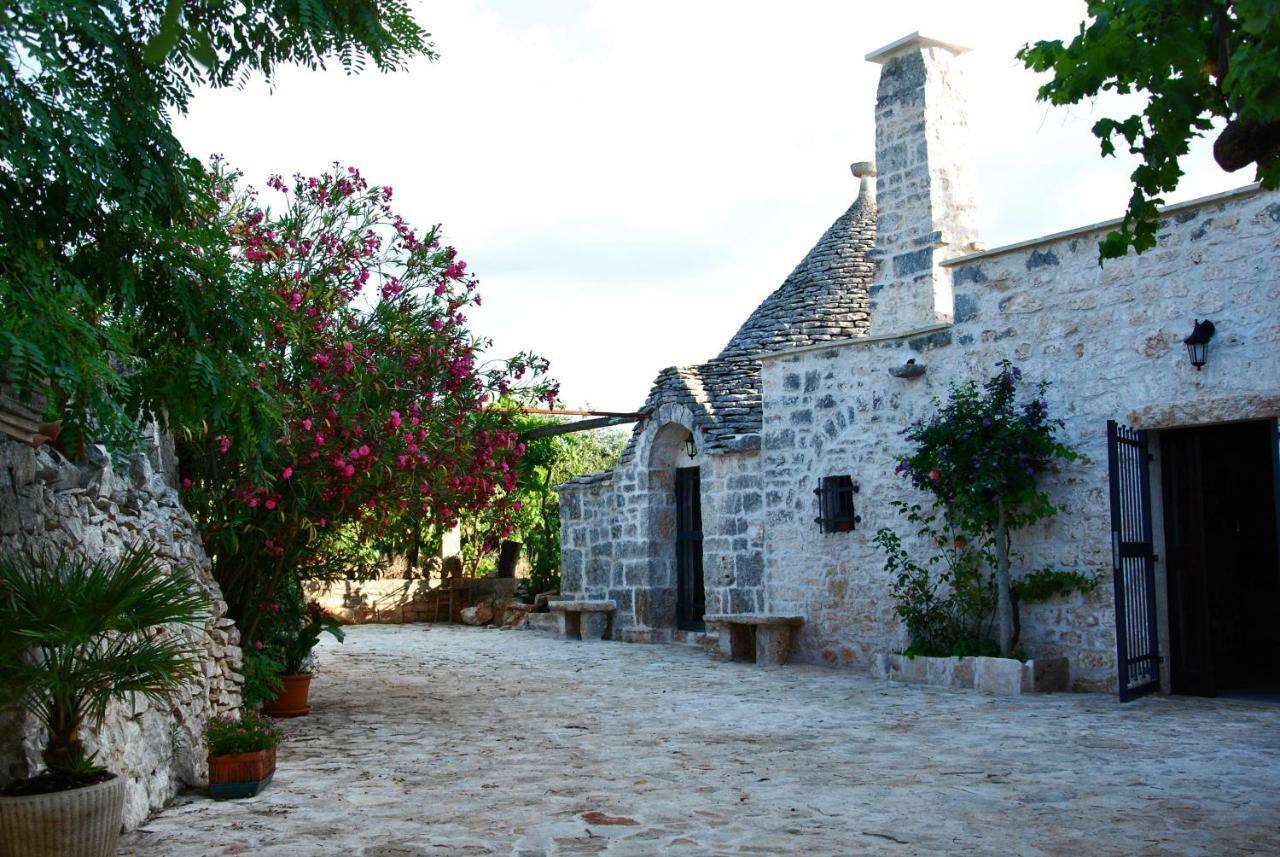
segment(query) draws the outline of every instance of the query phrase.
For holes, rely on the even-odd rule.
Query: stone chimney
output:
[[[867,60],[881,65],[875,116],[878,217],[875,251],[876,272],[871,290],[871,335],[898,335],[952,319],[953,307],[950,274],[940,262],[977,250],[976,220],[961,72],[956,58],[968,50],[914,33],[867,55]]]

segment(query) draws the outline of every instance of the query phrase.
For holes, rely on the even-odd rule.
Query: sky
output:
[[[474,331],[492,338],[494,355],[529,350],[549,358],[566,406],[637,410],[660,369],[713,358],[761,300],[777,287],[857,193],[849,164],[873,158],[875,90],[879,68],[863,56],[913,31],[970,47],[965,57],[981,241],[993,247],[1119,216],[1128,197],[1133,159],[1101,159],[1090,128],[1099,117],[1133,113],[1134,97],[1112,96],[1066,109],[1036,103],[1037,76],[1021,68],[1013,54],[1029,40],[1072,37],[1084,16],[1084,3],[1073,0],[843,2],[714,0],[421,0],[414,15],[431,33],[440,57],[394,74],[282,69],[273,82],[251,81],[242,88],[199,92],[175,128],[193,155],[222,154],[260,187],[271,172],[316,174],[335,161],[358,166],[372,184],[394,186],[397,209],[421,228],[437,223],[479,278],[485,304],[470,315]],[[1220,172],[1205,139],[1183,160],[1187,175],[1170,203],[1245,185],[1253,176]]]

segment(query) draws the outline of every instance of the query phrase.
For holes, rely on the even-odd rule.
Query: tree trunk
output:
[[[997,604],[999,645],[1002,656],[1010,657],[1012,653],[1014,627],[1009,568],[1009,551],[1010,543],[1006,512],[1002,498],[996,501],[998,515],[995,533],[996,577],[998,600]]]

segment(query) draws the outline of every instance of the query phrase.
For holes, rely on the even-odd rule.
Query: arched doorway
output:
[[[703,565],[701,519],[701,470],[696,454],[690,455],[693,431],[682,421],[663,424],[653,436],[648,455],[650,590],[642,597],[638,591],[637,620],[655,629],[699,631],[704,630],[705,592]]]

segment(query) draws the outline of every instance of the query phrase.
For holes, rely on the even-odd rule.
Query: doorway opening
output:
[[[678,630],[705,631],[705,590],[703,574],[703,541],[700,496],[700,467],[677,468],[675,484],[677,530],[676,543],[677,587],[676,622]]]
[[[1255,421],[1162,431],[1159,436],[1168,600],[1170,677],[1172,693],[1206,696],[1237,695],[1280,699],[1280,553],[1277,538],[1277,435],[1274,421]]]

